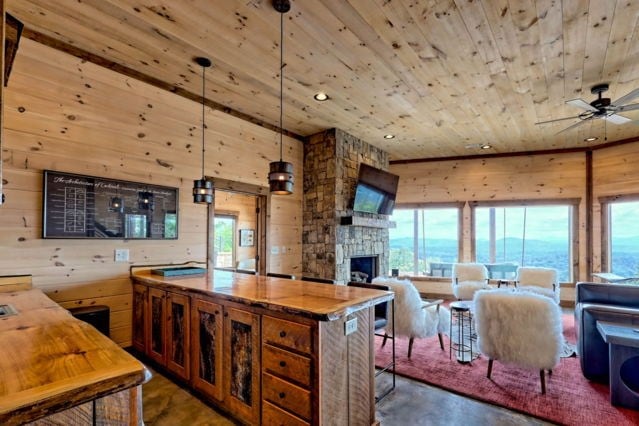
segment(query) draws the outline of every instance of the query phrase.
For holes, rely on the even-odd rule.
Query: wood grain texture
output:
[[[165,278],[145,270],[132,273],[133,281],[152,286],[152,290],[164,289],[208,296],[249,306],[259,306],[272,311],[298,315],[317,320],[326,321],[336,320],[361,309],[392,298],[392,293],[346,286],[333,286],[297,280],[234,273],[215,269],[212,281],[209,276]]]
[[[18,311],[18,315],[5,318],[0,323],[0,340],[4,349],[3,355],[0,359],[0,369],[3,373],[3,379],[0,383],[0,424],[17,424],[33,420],[118,391],[139,385],[148,379],[149,373],[142,364],[92,327],[76,319],[37,289],[0,294],[0,303],[12,304]]]
[[[32,288],[32,275],[16,275],[14,276],[0,276],[0,293],[17,291],[28,290]]]
[[[201,207],[193,204],[189,196],[193,179],[200,177],[200,104],[59,52],[23,38],[16,57],[4,103],[6,139],[3,143],[3,189],[7,197],[0,220],[0,268],[3,274],[33,274],[33,285],[66,307],[108,305],[111,313],[111,337],[122,346],[132,345],[131,324],[132,294],[128,269],[131,264],[165,264],[206,259],[206,215]],[[42,240],[42,172],[44,168],[177,187],[181,193],[179,208],[179,239],[172,241],[76,240]],[[206,161],[207,175],[264,186],[269,162],[279,155],[278,135],[274,132],[207,108]],[[277,267],[292,269],[301,266],[301,188],[289,198],[298,202],[275,197],[271,204],[287,219],[277,219],[274,224],[280,234],[272,242],[292,248],[286,255],[275,255],[268,258]],[[296,173],[302,173],[301,143],[285,136],[284,140],[285,158],[294,164]],[[113,262],[115,248],[129,248],[130,262]],[[268,263],[263,270],[276,269]]]
[[[580,111],[564,103],[577,97],[592,101],[591,86],[609,81],[611,90],[605,95],[614,100],[639,86],[639,74],[635,59],[639,50],[638,3],[630,1],[536,1],[478,0],[416,3],[412,0],[323,0],[312,2],[294,2],[285,22],[284,42],[285,80],[284,128],[305,137],[336,126],[389,152],[393,159],[445,157],[451,155],[482,154],[479,149],[467,149],[465,145],[491,143],[494,152],[525,152],[580,146],[587,135],[603,136],[605,120],[592,120],[568,133],[556,134],[578,119],[540,125],[535,122],[577,115]],[[62,4],[45,0],[24,0],[7,4],[8,11],[24,22],[32,38],[129,76],[129,80],[144,79],[159,87],[196,99],[200,91],[199,68],[192,63],[192,56],[210,56],[214,66],[207,74],[207,99],[210,106],[253,123],[279,124],[279,15],[267,1],[209,3],[205,0],[152,4],[138,0],[91,0]],[[609,141],[638,136],[632,125],[609,125],[606,130]],[[331,100],[322,103],[312,100],[314,92],[327,91]],[[637,110],[623,114],[637,120]],[[382,138],[388,133],[398,136],[389,141]]]
[[[195,388],[214,400],[219,401],[223,400],[223,380],[222,376],[223,356],[223,309],[221,305],[199,299],[192,299],[192,316],[191,320],[192,354],[191,382]]]

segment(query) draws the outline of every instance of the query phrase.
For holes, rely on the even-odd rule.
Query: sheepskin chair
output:
[[[392,278],[378,277],[372,280],[373,284],[387,285],[395,294],[394,302],[395,312],[389,315],[389,323],[386,329],[387,335],[393,331],[393,316],[395,321],[394,326],[395,335],[409,337],[408,358],[411,357],[414,338],[423,338],[438,335],[441,349],[444,350],[442,333],[447,334],[450,320],[450,313],[448,309],[440,306],[443,300],[429,301],[422,300],[418,291],[411,281]]]
[[[559,304],[560,298],[560,289],[557,276],[557,270],[552,268],[534,267],[519,267],[517,270],[517,276],[516,280],[518,289],[521,291],[528,291],[543,295],[552,298]]]
[[[545,394],[545,369],[551,374],[554,367],[558,364],[563,345],[563,334],[560,308],[552,299],[538,294],[515,291],[511,289],[479,290],[474,297],[474,316],[478,338],[478,348],[489,360],[487,377],[490,378],[494,360],[527,368],[540,369],[541,393]]]
[[[454,297],[458,300],[472,300],[476,291],[489,288],[488,283],[488,272],[486,266],[479,263],[457,263],[453,265],[452,272],[452,289]]]

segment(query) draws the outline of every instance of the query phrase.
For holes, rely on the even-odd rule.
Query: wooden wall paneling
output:
[[[57,51],[30,40],[23,40],[14,65],[11,84],[7,91],[7,137],[3,145],[5,190],[10,196],[0,223],[0,269],[9,274],[33,273],[33,283],[66,307],[106,304],[111,308],[111,336],[122,346],[131,344],[131,287],[128,280],[130,264],[169,264],[195,260],[204,261],[206,254],[205,232],[206,216],[191,200],[192,180],[199,177],[199,104]],[[179,240],[41,240],[42,220],[42,172],[49,169],[178,187],[180,191],[179,216]],[[266,185],[268,163],[280,154],[275,132],[207,108],[206,174],[250,184]],[[301,232],[294,222],[282,222],[278,243],[292,248],[291,263],[301,264]],[[301,217],[301,185],[292,197],[275,200],[273,204],[284,217]],[[294,163],[296,175],[302,173],[302,147],[300,141],[284,136],[285,159]],[[117,248],[129,248],[130,262],[114,263],[113,251]]]
[[[0,78],[0,208],[4,202],[3,183],[3,163],[4,165],[3,156],[4,131],[5,123],[4,117],[5,101],[4,99],[5,95],[5,75],[4,71],[5,65],[5,36],[6,31],[5,2],[4,0],[0,0],[0,16],[1,20],[0,25],[0,69],[2,72]]]
[[[331,423],[336,424],[348,424],[348,394],[349,386],[348,359],[348,347],[346,338],[344,334],[344,319],[319,323],[320,342],[319,353],[319,372],[320,388],[325,389],[330,389],[330,392],[326,392],[320,396],[319,424]]]

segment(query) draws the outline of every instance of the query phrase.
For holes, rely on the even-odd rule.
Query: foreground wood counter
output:
[[[142,425],[141,385],[151,376],[144,365],[89,325],[72,317],[70,313],[36,289],[0,293],[0,305],[10,305],[18,312],[14,315],[3,315],[0,320],[0,425],[28,424],[95,424],[94,420],[101,424]]]
[[[393,299],[393,293],[352,287],[313,283],[296,280],[215,271],[212,284],[209,276],[166,278],[153,274],[147,269],[132,272],[134,285],[133,346],[144,353],[233,417],[247,424],[326,425],[375,425],[374,388],[374,304]],[[346,336],[345,323],[357,322],[356,330]]]

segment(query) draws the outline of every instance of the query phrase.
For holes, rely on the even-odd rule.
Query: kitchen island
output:
[[[132,278],[134,284],[133,339],[134,347],[221,409],[240,421],[249,424],[325,425],[332,424],[367,425],[375,424],[374,390],[374,305],[392,299],[394,293],[367,289],[221,271],[194,277],[165,277],[153,274],[149,269],[133,269]]]
[[[103,424],[142,425],[141,384],[150,379],[150,374],[143,364],[91,326],[75,318],[65,309],[56,304],[39,290],[26,288],[22,290],[0,292],[0,346],[2,350],[0,357],[0,425],[34,424]]]

